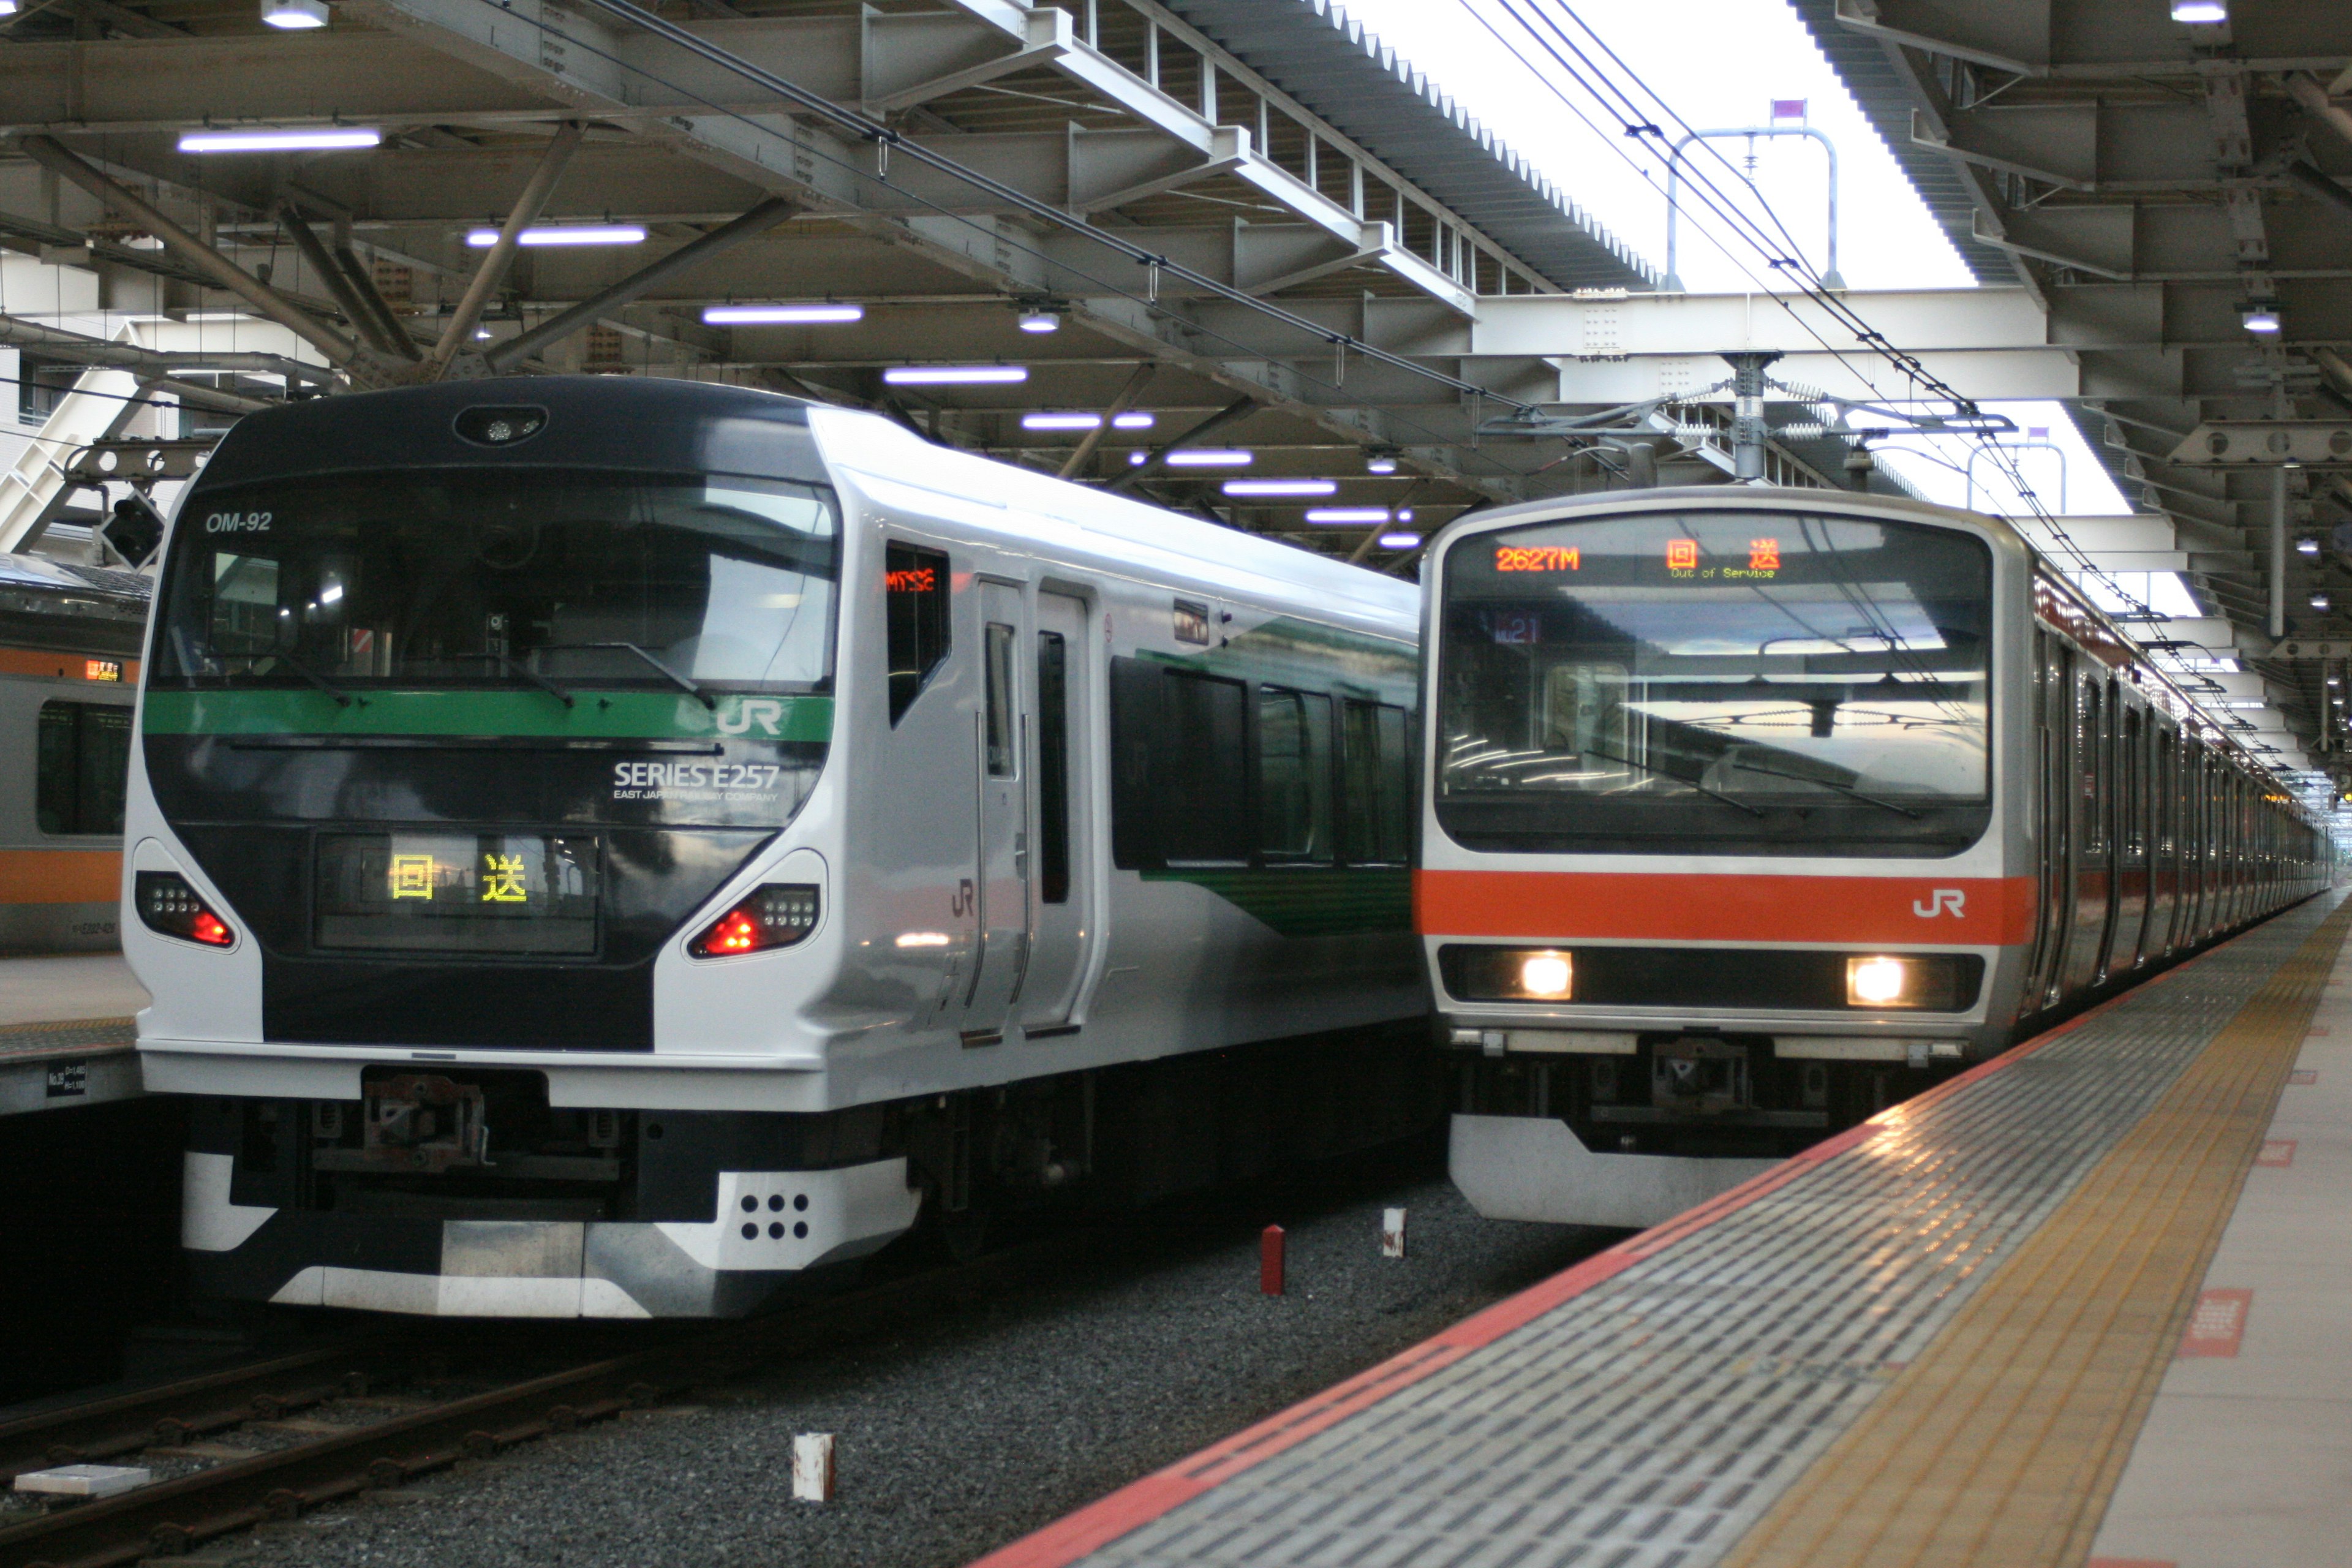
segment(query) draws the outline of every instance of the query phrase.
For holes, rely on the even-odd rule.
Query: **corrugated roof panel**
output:
[[[1788,0],[1978,280],[1990,286],[2014,286],[2021,276],[2012,254],[1973,237],[1974,195],[1954,160],[1912,141],[1913,96],[1880,38],[1845,29],[1837,20],[1837,0]]]
[[[1542,279],[1563,290],[1591,286],[1654,289],[1660,273],[1432,82],[1329,0],[1161,0],[1170,9],[1469,223]]]

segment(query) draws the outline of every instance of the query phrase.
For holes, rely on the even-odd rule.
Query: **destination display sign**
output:
[[[320,948],[454,952],[580,954],[595,951],[600,846],[591,836],[392,834],[322,834],[318,847],[315,939]]]

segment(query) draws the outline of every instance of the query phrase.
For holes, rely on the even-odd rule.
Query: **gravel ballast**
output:
[[[695,1389],[671,1405],[551,1439],[204,1550],[204,1557],[333,1568],[642,1567],[645,1563],[790,1564],[793,1568],[952,1568],[1341,1379],[1589,1254],[1615,1233],[1483,1221],[1426,1169],[1379,1181],[1359,1173],[1258,1197],[1157,1211],[1092,1230],[1077,1261],[1053,1265],[1053,1277],[1003,1289]],[[789,1485],[792,1436],[807,1431],[836,1434],[839,1490],[829,1504],[794,1503]],[[1268,1219],[1287,1228],[1288,1294],[1259,1293],[1257,1226]],[[1381,1257],[1381,1209],[1410,1209],[1409,1258]]]

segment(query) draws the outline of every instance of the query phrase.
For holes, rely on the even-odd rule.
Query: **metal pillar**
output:
[[[46,135],[23,136],[16,144],[37,162],[136,221],[176,257],[205,274],[215,285],[240,295],[263,314],[317,346],[332,363],[342,364],[353,358],[359,344],[319,321],[173,221],[152,205]]]
[[[660,284],[778,225],[801,209],[783,198],[772,198],[521,334],[486,348],[483,356],[490,370],[503,374],[594,321],[602,313],[627,304]]]
[[[2270,634],[2273,639],[2286,636],[2286,587],[2288,486],[2286,469],[2282,466],[2272,468],[2270,548]]]
[[[1732,428],[1737,479],[1742,482],[1761,482],[1765,474],[1767,444],[1769,433],[1765,420],[1765,374],[1768,367],[1783,356],[1776,352],[1742,352],[1721,355],[1734,369],[1735,416]]]
[[[576,122],[567,122],[559,129],[509,213],[495,243],[489,247],[427,359],[433,376],[444,372],[467,342],[483,309],[507,272],[524,229],[535,220],[553,189],[558,177],[583,136],[583,127]]]
[[[1104,487],[1112,491],[1124,490],[1143,479],[1153,476],[1164,468],[1169,453],[1183,448],[1244,420],[1261,406],[1254,397],[1244,395],[1204,419],[1184,433],[1153,450],[1143,464],[1131,467]]]

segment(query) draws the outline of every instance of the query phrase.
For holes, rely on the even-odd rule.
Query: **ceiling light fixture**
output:
[[[2266,301],[2255,301],[2242,307],[2242,324],[2247,331],[2261,334],[2275,334],[2281,331],[2282,321],[2276,303]]]
[[[2323,591],[2312,593],[2309,599],[2310,607],[2315,611],[2326,612],[2332,608],[2332,600],[2330,595]]]
[[[641,226],[607,224],[527,227],[520,235],[518,244],[527,247],[632,245],[644,242],[648,232]],[[492,227],[469,230],[465,241],[470,248],[488,248],[497,243],[500,231]]]
[[[180,133],[176,148],[182,153],[224,153],[374,148],[382,143],[382,132],[373,128],[331,126],[325,127],[236,131],[192,131]]]
[[[1244,467],[1254,462],[1254,453],[1240,449],[1189,448],[1172,450],[1167,453],[1165,460],[1169,467],[1188,468]]]
[[[1033,334],[1049,334],[1058,331],[1062,322],[1059,312],[1044,310],[1033,310],[1023,313],[1018,321],[1019,331]]]
[[[1334,480],[1308,479],[1235,479],[1223,481],[1221,491],[1227,496],[1239,498],[1258,497],[1323,497],[1334,494],[1338,487]]]
[[[1392,531],[1381,534],[1378,542],[1381,548],[1400,551],[1416,549],[1423,543],[1423,536],[1417,532],[1406,531]]]
[[[1365,466],[1367,473],[1378,475],[1394,474],[1397,468],[1397,460],[1391,457],[1381,455],[1375,455],[1367,459]]]
[[[330,16],[325,0],[261,0],[260,19],[266,25],[284,30],[299,30],[318,28],[329,25]]]
[[[1304,516],[1309,524],[1327,525],[1383,525],[1392,521],[1389,509],[1377,507],[1330,507],[1307,509]]]
[[[2230,19],[2227,0],[2171,0],[2170,14],[2173,22],[2186,24],[2224,24]]]
[[[1151,412],[1131,411],[1116,415],[1111,421],[1112,428],[1131,430],[1152,428],[1156,422],[1156,417]]]
[[[1024,414],[1020,422],[1024,429],[1034,431],[1086,431],[1098,428],[1102,422],[1100,415],[1080,412],[1056,413],[1052,411]]]
[[[2321,552],[2321,543],[2315,537],[2305,536],[2298,540],[2295,546],[2297,552],[2306,557],[2317,557]]]
[[[701,311],[701,321],[713,325],[765,324],[838,324],[862,321],[865,312],[861,304],[829,301],[810,301],[783,303],[709,305]]]
[[[1013,384],[1025,382],[1029,374],[1026,366],[1008,365],[908,365],[886,369],[882,376],[886,384],[898,385],[976,384]]]

